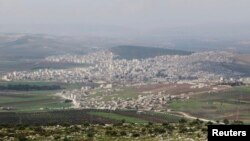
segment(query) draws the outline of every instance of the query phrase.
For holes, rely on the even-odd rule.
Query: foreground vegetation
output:
[[[133,140],[142,141],[157,141],[161,140],[172,141],[205,141],[207,138],[207,125],[211,125],[214,123],[208,122],[204,122],[198,119],[191,121],[184,119],[180,119],[178,122],[174,123],[165,122],[160,124],[150,122],[142,124],[132,123],[126,122],[126,120],[120,120],[119,122],[111,124],[91,124],[87,123],[79,124],[66,124],[66,123],[58,125],[54,124],[55,125],[38,126],[40,125],[31,125],[21,124],[13,126],[7,125],[0,125],[0,140],[19,141],[36,141],[34,140],[51,141],[57,140],[60,141],[108,141],[112,140],[125,141],[135,141]],[[230,122],[225,119],[223,124],[243,124],[239,121]]]
[[[32,126],[22,125],[12,126],[2,125],[0,129],[0,139],[5,140],[21,141],[42,140],[50,141],[55,140],[64,141],[87,140],[94,140],[103,141],[118,140],[122,141],[135,140],[156,141],[161,140],[184,141],[191,141],[189,140],[201,141],[206,140],[207,124],[209,123],[204,123],[200,120],[196,120],[189,122],[183,119],[176,123],[170,123],[166,122],[161,124],[148,123],[142,124],[128,123],[124,120],[114,124],[89,124],[87,123],[79,125],[69,125],[65,124],[61,125],[41,126]]]

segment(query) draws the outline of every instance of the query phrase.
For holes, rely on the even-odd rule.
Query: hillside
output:
[[[184,51],[180,50],[169,49],[159,48],[152,47],[136,46],[118,46],[110,49],[110,51],[117,55],[116,59],[125,59],[129,60],[134,59],[144,59],[158,56],[165,55],[189,55],[193,52]]]
[[[62,54],[69,53],[73,53],[77,52],[84,53],[88,48],[83,45],[80,45],[83,43],[78,42],[74,42],[73,40],[62,37],[49,36],[45,35],[28,34],[24,34],[18,35],[19,34],[16,34],[12,35],[2,35],[0,39],[0,57],[6,59],[10,59],[8,58],[15,59],[30,59],[43,58],[52,55]]]

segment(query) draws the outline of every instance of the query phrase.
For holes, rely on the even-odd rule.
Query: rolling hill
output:
[[[165,55],[188,55],[192,54],[192,52],[180,50],[169,49],[161,48],[150,47],[140,46],[118,46],[110,49],[110,51],[114,53],[117,56],[116,59],[125,59],[129,60],[134,59],[144,59],[158,56]]]

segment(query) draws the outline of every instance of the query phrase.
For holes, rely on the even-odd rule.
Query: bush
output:
[[[87,123],[83,123],[83,125],[87,127],[91,125],[90,124],[86,122]]]
[[[124,131],[121,131],[120,134],[122,136],[126,136],[128,134]]]
[[[167,131],[163,128],[160,128],[158,127],[154,129],[154,132],[158,134],[162,134],[166,132]]]
[[[151,126],[154,124],[152,122],[148,122],[148,125]]]
[[[18,135],[17,138],[18,141],[28,141],[28,139],[23,135]]]
[[[205,124],[207,125],[213,125],[213,122],[210,121]]]
[[[188,130],[186,126],[184,125],[180,125],[179,129],[179,133],[184,133],[188,132]]]
[[[187,123],[187,120],[185,118],[181,118],[179,121],[179,123],[183,124]]]
[[[228,119],[224,119],[223,122],[226,126],[227,125],[230,123]]]
[[[169,126],[169,123],[168,122],[164,122],[163,124],[162,122],[162,126],[167,127]]]
[[[91,128],[87,130],[87,136],[91,138],[94,137],[95,133],[95,130],[92,128]]]
[[[89,132],[88,134],[87,132],[87,137],[91,138],[94,137],[94,133],[93,132]]]
[[[127,120],[123,119],[122,118],[121,123],[125,123],[126,121]]]
[[[141,131],[143,133],[147,132],[146,131],[146,128],[142,128]]]
[[[108,130],[104,133],[107,135],[112,136],[117,136],[117,132],[112,130]]]
[[[140,134],[138,133],[132,133],[132,137],[140,137]]]
[[[64,137],[63,141],[71,141],[66,137]]]

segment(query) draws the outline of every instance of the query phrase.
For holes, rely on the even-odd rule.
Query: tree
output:
[[[213,122],[209,121],[205,124],[208,125],[213,125]]]
[[[121,123],[125,123],[126,121],[127,120],[123,119],[122,118]]]
[[[71,141],[65,136],[63,140],[64,141]]]
[[[183,124],[187,123],[187,120],[185,118],[181,118],[179,121],[179,123]]]
[[[148,125],[151,126],[154,124],[152,122],[148,122]]]
[[[138,133],[134,132],[133,134],[132,132],[132,137],[139,137],[141,135]]]
[[[28,141],[28,139],[23,135],[18,135],[17,139],[19,140],[17,141]]]
[[[219,124],[221,122],[218,120],[216,120],[216,123]]]
[[[122,136],[126,136],[128,134],[124,131],[121,131],[120,134]]]
[[[163,128],[158,127],[154,129],[154,132],[158,134],[162,134],[166,132],[167,131]]]
[[[223,122],[226,126],[227,125],[230,123],[228,119],[224,119]]]

